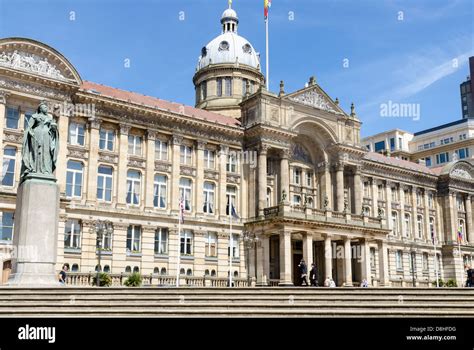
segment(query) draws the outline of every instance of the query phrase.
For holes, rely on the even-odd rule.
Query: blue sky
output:
[[[468,75],[467,57],[474,55],[474,0],[468,0],[273,0],[270,16],[270,45],[271,91],[278,91],[279,80],[284,80],[287,93],[302,88],[311,75],[315,75],[319,84],[333,98],[338,97],[347,112],[351,102],[355,101],[357,114],[364,124],[361,135],[365,136],[398,127],[412,132],[461,118],[459,85]],[[54,47],[69,59],[84,79],[169,100],[194,105],[194,91],[192,79],[201,47],[220,33],[220,15],[227,6],[226,0],[0,0],[0,37],[15,36],[33,38]],[[263,0],[234,0],[233,5],[240,18],[239,34],[247,38],[262,55],[262,65],[265,60],[265,43],[263,13]],[[417,122],[409,118],[381,118],[380,105],[388,102],[420,104],[421,118]],[[130,68],[123,66],[126,59],[130,59]],[[184,20],[179,19],[184,12]]]

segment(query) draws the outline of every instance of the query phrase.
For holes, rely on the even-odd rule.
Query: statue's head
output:
[[[48,105],[46,101],[43,101],[39,104],[37,112],[39,113],[46,114],[47,114],[49,109],[48,110]]]

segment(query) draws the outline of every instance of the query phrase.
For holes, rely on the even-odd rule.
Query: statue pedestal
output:
[[[14,224],[12,274],[8,282],[9,286],[22,286],[35,287],[58,286],[58,273],[56,269],[59,213],[59,188],[55,178],[42,175],[28,175],[18,188]]]

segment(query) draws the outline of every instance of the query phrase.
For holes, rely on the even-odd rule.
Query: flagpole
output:
[[[436,280],[436,285],[438,289],[439,287],[439,269],[437,256],[436,241],[436,237],[433,237],[434,255],[435,274]]]
[[[230,199],[229,198],[230,205],[231,203],[229,210],[230,208],[230,224],[229,241],[230,239],[229,246],[229,287],[232,287],[232,261],[233,249],[232,230],[232,204]]]
[[[177,259],[177,264],[176,283],[176,287],[179,287],[180,273],[180,250],[181,230],[181,208],[180,209],[178,219],[178,240]],[[181,203],[180,206],[181,207]]]
[[[267,12],[267,15],[265,19],[266,27],[266,88],[268,92],[271,89],[269,88],[270,82],[269,63],[269,15]]]

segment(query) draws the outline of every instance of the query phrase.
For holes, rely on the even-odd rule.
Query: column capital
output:
[[[219,151],[220,155],[227,155],[229,152],[229,146],[225,145],[220,145],[219,147]]]
[[[175,134],[173,134],[171,138],[171,144],[174,145],[181,145],[183,141],[183,136]]]
[[[289,159],[290,155],[290,153],[291,153],[289,149],[281,149],[280,151],[280,155],[281,159]]]
[[[385,180],[385,184],[386,188],[390,187],[391,188],[395,183],[394,181],[390,180]]]
[[[361,164],[357,164],[356,166],[355,164],[353,171],[354,175],[359,175],[360,177],[362,170],[362,166]]]
[[[90,118],[89,121],[88,126],[89,124],[90,129],[96,129],[96,130],[100,129],[100,128],[102,121],[100,118]]]
[[[6,91],[4,90],[0,90],[0,104],[6,104],[6,100],[10,94]]]
[[[157,131],[153,130],[147,130],[147,140],[151,141],[155,141],[157,137],[158,133]]]
[[[125,124],[120,124],[120,135],[128,135],[131,129],[131,125]]]
[[[334,166],[337,172],[338,171],[344,171],[344,167],[345,165],[344,161],[340,160],[338,160],[334,165]]]
[[[262,143],[259,146],[258,151],[260,155],[266,155],[269,149],[271,148],[270,145]]]
[[[204,150],[207,144],[207,141],[205,140],[198,140],[196,141],[197,149],[200,150]]]

